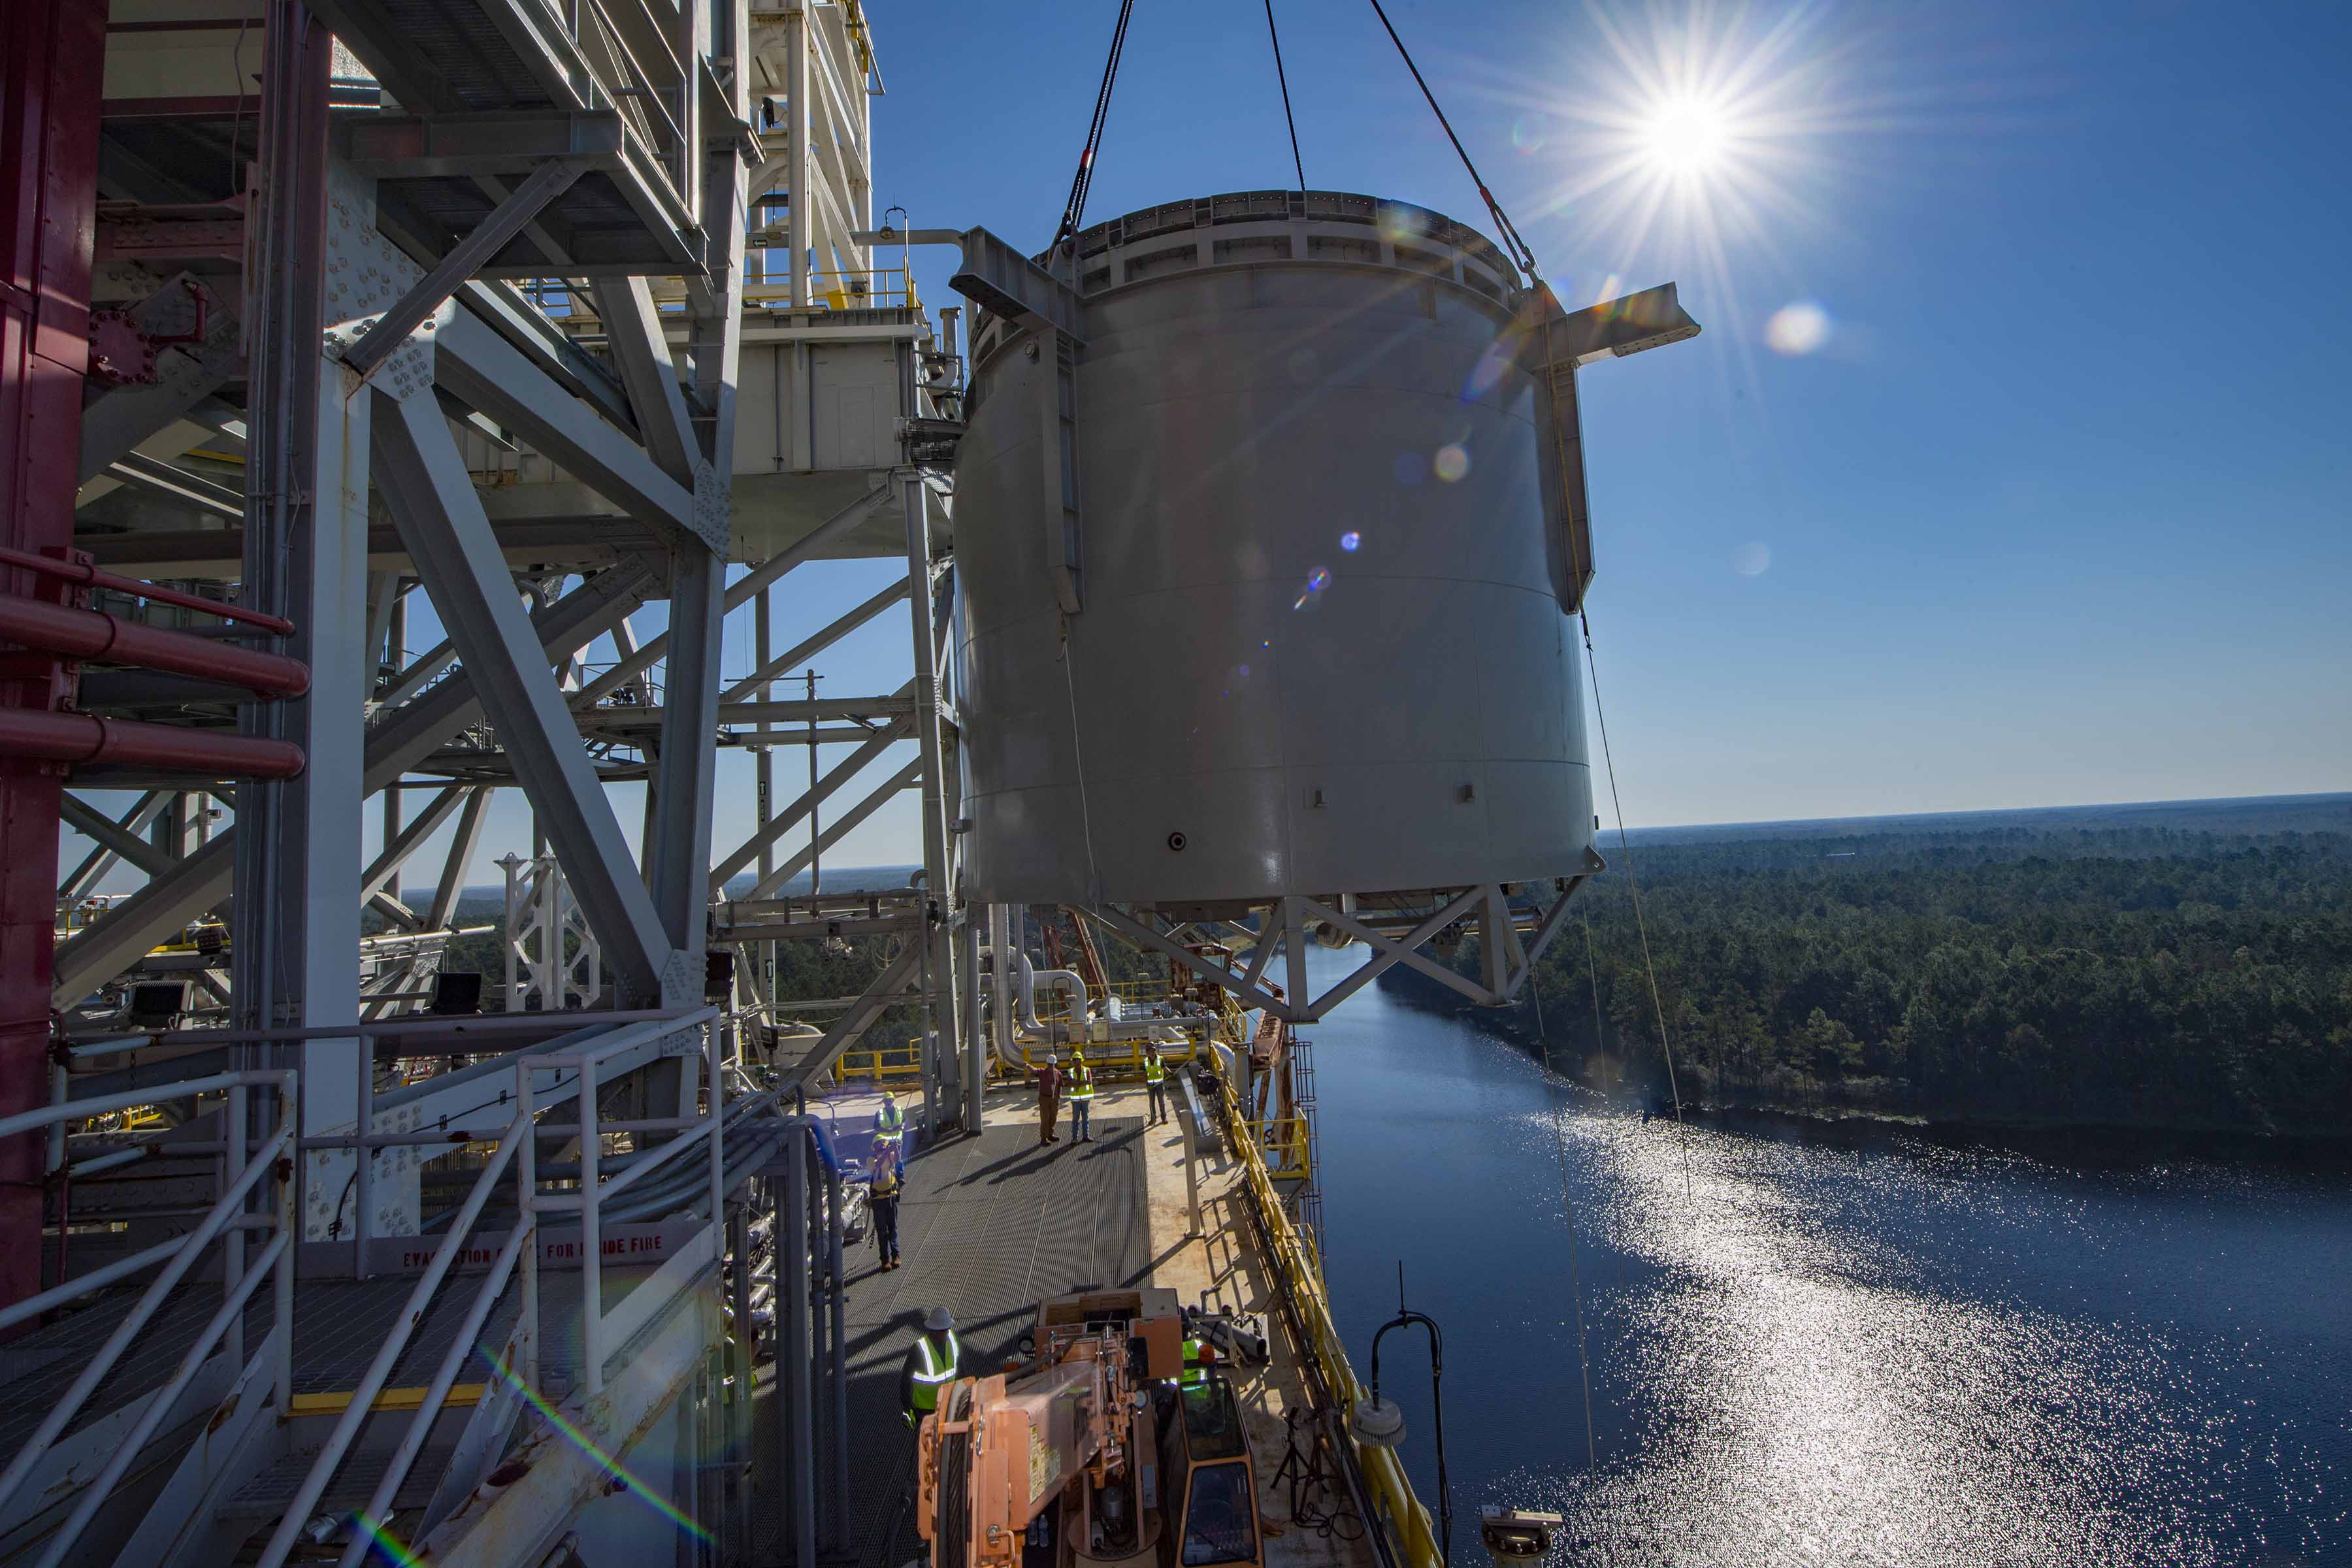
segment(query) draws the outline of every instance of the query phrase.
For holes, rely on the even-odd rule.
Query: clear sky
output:
[[[1400,0],[1389,11],[1490,184],[1570,304],[1673,279],[1705,335],[1583,376],[1597,563],[1592,626],[1628,817],[1641,825],[2352,788],[2352,313],[2343,284],[2352,258],[2352,11],[2339,6],[2035,3],[1603,6]],[[980,29],[961,5],[876,7],[888,94],[877,101],[878,193],[927,226],[982,223],[1032,247],[1051,235],[1083,134],[1116,6],[1093,1],[1023,6]],[[1137,4],[1087,212],[1095,220],[1174,197],[1294,183],[1260,0]],[[1308,184],[1404,198],[1492,227],[1365,0],[1274,0]]]
[[[1627,818],[1640,826],[2352,788],[2352,309],[2343,287],[2352,240],[2344,151],[2352,145],[2352,11],[2338,6],[2040,3],[1589,6],[1517,0],[1393,0],[1390,12],[1491,185],[1570,305],[1674,279],[1703,337],[1588,372],[1582,383],[1598,564],[1591,620]],[[886,95],[875,100],[877,212],[895,202],[920,226],[984,226],[1039,249],[1062,209],[1117,7],[1108,0],[984,6],[871,0]],[[1294,183],[1261,0],[1139,0],[1087,215],[1096,220],[1169,199]],[[1308,184],[1416,201],[1491,230],[1475,192],[1364,0],[1275,0]],[[908,629],[894,612],[819,662],[829,694],[891,690],[906,677]],[[814,628],[887,579],[885,564],[805,567],[790,580],[781,639]],[[877,815],[831,858],[846,866],[919,858],[912,800]],[[748,759],[726,762],[717,837],[732,845],[751,826]],[[506,800],[476,876],[527,830],[519,800]],[[949,252],[916,253],[928,300],[946,303]],[[728,637],[730,675],[751,665],[740,617]],[[779,754],[782,779],[803,777],[804,754]]]

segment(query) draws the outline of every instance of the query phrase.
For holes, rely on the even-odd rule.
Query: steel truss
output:
[[[934,416],[915,357],[929,335],[909,281],[870,270],[872,42],[855,6],[597,0],[270,0],[241,62],[205,6],[190,5],[187,99],[101,101],[102,29],[70,27],[37,106],[74,157],[9,141],[26,170],[107,216],[53,226],[98,240],[52,291],[118,310],[111,344],[148,363],[87,405],[79,452],[59,442],[46,526],[6,543],[84,548],[107,571],[188,591],[89,591],[93,608],[292,658],[309,689],[260,703],[221,666],[88,671],[82,711],[299,750],[301,773],[278,780],[102,763],[7,776],[10,844],[70,826],[93,846],[73,868],[11,854],[9,888],[43,921],[13,978],[31,985],[0,1049],[12,1135],[2,1313],[42,1290],[41,1177],[61,1195],[86,1110],[188,1086],[192,1139],[247,1184],[215,1192],[231,1285],[369,1272],[405,1238],[432,1255],[404,1337],[491,1201],[520,1205],[459,1340],[470,1342],[510,1276],[528,1301],[507,1346],[520,1388],[617,1453],[703,1378],[723,1329],[694,1287],[744,1223],[735,1159],[774,1100],[731,1094],[745,1008],[702,1006],[713,898],[745,869],[771,894],[906,792],[925,812],[923,888],[891,900],[892,964],[952,1052],[963,1029],[954,900],[955,724],[945,675],[946,484],[898,445],[840,459],[814,438],[808,340],[868,328],[913,416]],[[286,1560],[351,1443],[395,1455],[367,1500],[381,1517],[410,1466],[447,1466],[415,1537],[439,1562],[534,1562],[603,1490],[592,1462],[551,1449],[485,1527],[477,1486],[519,1427],[521,1396],[485,1397],[454,1456],[423,1445],[461,1364],[445,1362],[418,1419],[383,1441],[367,1425],[398,1345],[389,1342],[339,1416],[309,1423],[286,1400],[296,1302],[287,1291],[252,1370],[232,1311],[226,1376],[198,1351],[102,1479],[117,1476],[185,1402],[226,1396],[237,1415],[184,1462],[133,1538],[107,1533],[102,1483],[51,1543],[140,1562],[204,1563],[233,1545],[223,1501],[291,1443],[325,1441],[260,1556]],[[542,1014],[457,1022],[421,1018],[501,789],[528,802],[555,910],[540,963],[603,1009],[568,1011],[560,978]],[[641,1200],[681,1217],[682,1249],[616,1307],[586,1308],[584,1386],[542,1382],[537,1361],[538,1215],[579,1217],[593,1288],[600,1198],[607,1214]],[[742,524],[736,446],[747,309],[793,376],[796,460]],[[855,744],[738,847],[711,842],[722,747]],[[888,696],[775,701],[780,679],[906,603],[910,679]],[[812,559],[887,552],[907,574],[776,658],[771,625],[782,580]],[[193,974],[198,1029],[91,1039],[132,980]],[[488,1160],[452,1229],[421,1243],[420,1161],[472,1143]],[[274,1096],[279,1143],[211,1108],[234,1075]],[[755,616],[762,654],[748,676],[720,668],[725,620]],[[24,1457],[68,1474],[117,1422]],[[278,616],[284,635],[215,626],[209,603]],[[0,705],[59,708],[78,695],[44,679]],[[645,819],[624,823],[607,786],[643,783]],[[788,249],[790,289],[761,293],[770,248]],[[153,1160],[165,1146],[144,1133],[100,1160]],[[414,654],[407,628],[429,611],[446,638]],[[831,1033],[853,1039],[882,1009],[860,1004]],[[599,1179],[604,1134],[639,1145]],[[50,1062],[52,1008],[77,1044]],[[105,1284],[78,1258],[68,1293]],[[635,617],[660,602],[667,626],[645,637]],[[84,383],[73,365],[58,402],[79,409]],[[600,1345],[635,1349],[610,1380]],[[769,195],[790,197],[788,222],[767,225]],[[157,952],[194,926],[210,946]],[[129,871],[136,891],[92,900]]]
[[[1403,965],[1482,1005],[1501,1006],[1512,1002],[1557,934],[1577,889],[1602,867],[1598,856],[1588,851],[1589,870],[1553,882],[1548,905],[1526,884],[1489,884],[1423,893],[1322,899],[1289,895],[1250,911],[1257,923],[1213,915],[1104,903],[1083,905],[1084,912],[1131,943],[1165,956],[1234,994],[1245,1008],[1265,1010],[1290,1023],[1312,1023],[1393,966]],[[1307,973],[1306,949],[1315,940],[1339,946],[1359,942],[1372,949],[1370,958],[1317,995]],[[1472,930],[1480,937],[1481,974],[1476,980],[1459,973],[1422,949]],[[1276,956],[1284,959],[1284,983],[1267,979]],[[1237,966],[1233,960],[1244,951],[1249,957]]]

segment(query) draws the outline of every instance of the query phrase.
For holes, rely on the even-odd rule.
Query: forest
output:
[[[1520,1005],[1487,1020],[1593,1086],[1664,1100],[1670,1077],[1687,1105],[1857,1112],[2013,1125],[2158,1127],[2345,1138],[2352,1128],[2352,835],[2301,832],[2229,836],[2162,827],[2044,832],[2015,827],[1988,832],[1895,833],[1633,846],[1581,890]],[[1381,982],[1421,1004],[1451,1007],[1455,994],[1424,977],[1394,970]],[[1661,1005],[1654,1008],[1642,952],[1644,924]],[[1475,939],[1451,961],[1475,973]]]

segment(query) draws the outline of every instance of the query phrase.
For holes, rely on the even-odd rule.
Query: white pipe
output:
[[[1037,970],[1024,952],[1015,951],[1012,955],[1018,966],[1018,978],[1011,987],[1014,1018],[1018,1027],[1040,1034],[1047,1033],[1047,1026],[1039,1018],[1035,1007],[1035,991],[1041,981],[1063,992],[1072,1006],[1075,1024],[1071,1026],[1083,1042],[1086,1022],[1091,1016],[1093,999],[1083,977],[1068,970]],[[991,1005],[1002,1007],[1005,1001],[1006,987],[992,948],[983,949],[983,960],[991,979]],[[1006,1060],[1000,1049],[991,1045],[999,1063],[1009,1071],[1026,1072],[1025,1063]]]

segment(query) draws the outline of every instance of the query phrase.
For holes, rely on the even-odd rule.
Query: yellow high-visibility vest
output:
[[[919,1364],[914,1375],[912,1395],[914,1408],[919,1412],[929,1412],[936,1408],[940,1388],[956,1378],[961,1348],[954,1332],[950,1330],[943,1359],[927,1333],[918,1338]]]

